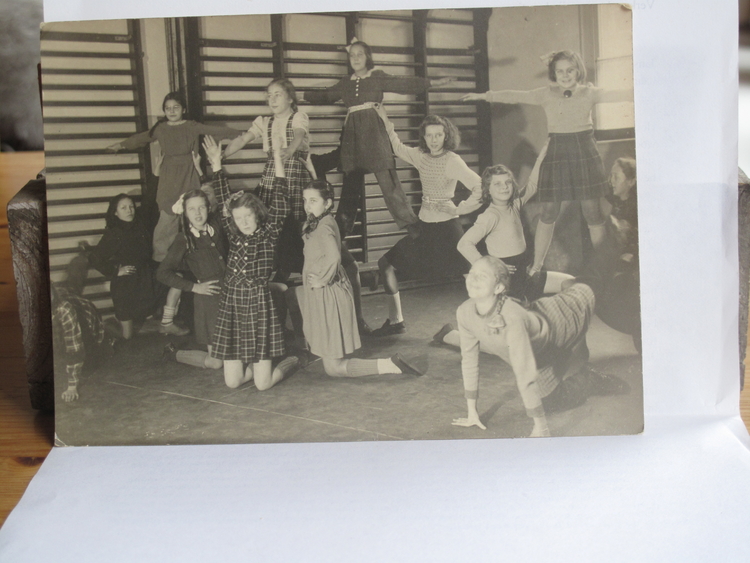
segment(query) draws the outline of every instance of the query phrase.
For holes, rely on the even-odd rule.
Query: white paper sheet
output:
[[[737,163],[737,6],[696,0],[645,0],[634,3],[634,46],[640,218],[646,431],[640,437],[438,442],[122,448],[72,448],[53,451],[0,533],[0,561],[399,561],[485,560],[546,561],[750,561],[750,460],[748,437],[738,415],[736,167]],[[315,4],[215,0],[208,5],[193,1],[114,3],[50,0],[45,3],[46,20],[198,15],[249,12],[413,8],[418,4],[358,2]]]

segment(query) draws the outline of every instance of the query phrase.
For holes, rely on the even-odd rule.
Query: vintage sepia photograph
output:
[[[42,26],[42,77],[52,317],[54,335],[56,444],[60,446],[470,439],[636,434],[643,431],[639,250],[631,10],[625,4],[343,12],[50,23]]]

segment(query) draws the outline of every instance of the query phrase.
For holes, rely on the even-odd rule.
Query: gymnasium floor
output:
[[[204,370],[161,360],[162,349],[170,337],[143,332],[94,373],[84,376],[79,387],[79,400],[70,404],[58,402],[56,429],[59,443],[71,445],[284,442],[502,438],[528,436],[532,422],[526,417],[511,369],[497,357],[481,355],[479,413],[487,429],[452,427],[451,419],[465,415],[466,409],[460,370],[460,354],[456,348],[428,346],[432,335],[445,323],[454,320],[456,307],[467,297],[461,283],[402,291],[408,333],[382,339],[366,339],[359,357],[384,357],[399,351],[406,357],[425,356],[430,368],[424,376],[391,375],[349,379],[327,377],[317,360],[268,391],[260,392],[250,383],[233,391],[224,385],[222,371]],[[592,364],[598,370],[619,376],[631,386],[628,394],[610,397],[591,397],[579,408],[547,417],[554,436],[633,434],[643,430],[641,362],[629,336],[616,332],[595,318],[587,334]],[[362,298],[366,317],[373,328],[380,325],[388,313],[383,295],[370,295]],[[58,398],[65,382],[58,381]]]

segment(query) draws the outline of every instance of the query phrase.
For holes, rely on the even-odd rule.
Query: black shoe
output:
[[[371,336],[373,332],[371,328],[364,319],[358,319],[358,330],[361,337]]]
[[[174,344],[170,342],[164,347],[162,355],[162,361],[176,361],[176,355],[178,350]]]
[[[417,358],[408,362],[398,353],[397,353],[389,359],[400,369],[403,374],[420,376],[426,373],[426,366],[419,365],[425,363],[426,365],[426,356]]]
[[[371,331],[371,336],[376,337],[390,336],[393,335],[402,334],[406,332],[405,325],[403,321],[393,324],[391,323],[390,319],[386,319],[385,323],[379,328]]]
[[[446,335],[454,330],[454,327],[450,323],[446,323],[432,338],[432,342],[429,344],[435,345],[439,345],[441,346],[445,345],[444,338]]]
[[[623,395],[630,392],[630,384],[615,376],[610,374],[599,373],[590,367],[586,368],[589,390],[589,395],[600,396]]]

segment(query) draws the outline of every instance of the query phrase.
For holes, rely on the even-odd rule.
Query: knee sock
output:
[[[279,362],[272,372],[272,378],[273,384],[275,384],[282,380],[299,365],[299,358],[295,356],[289,356]]]
[[[532,271],[535,272],[541,270],[548,251],[551,244],[554,232],[555,222],[549,223],[549,224],[539,220],[537,224],[537,229],[535,237],[534,262],[532,266]]]
[[[383,373],[379,371],[379,364],[380,360],[372,359],[364,359],[352,358],[347,361],[346,372],[348,377],[359,377]]]
[[[604,222],[599,225],[588,225],[591,241],[594,248],[599,248],[603,244],[606,234],[606,227]]]
[[[402,312],[400,297],[400,293],[396,292],[395,294],[386,294],[388,299],[389,317],[388,317],[392,324],[403,322],[404,320]]]
[[[168,325],[173,323],[173,321],[177,308],[178,307],[170,307],[166,305],[163,308],[163,314],[161,323],[164,325]]]
[[[176,360],[181,363],[201,368],[206,368],[205,360],[208,356],[207,352],[199,350],[178,350],[176,354]]]

